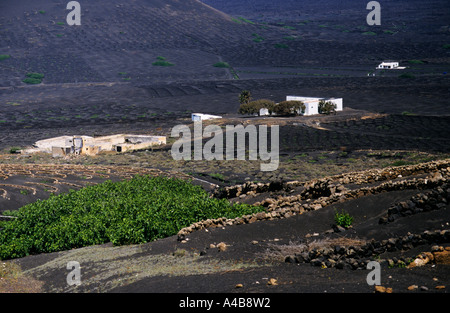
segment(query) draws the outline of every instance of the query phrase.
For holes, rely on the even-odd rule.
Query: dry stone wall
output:
[[[391,238],[380,241],[372,240],[361,246],[349,246],[347,247],[338,245],[334,247],[325,247],[303,251],[294,255],[289,255],[285,257],[285,262],[292,263],[308,263],[314,266],[319,266],[325,268],[334,267],[340,269],[346,268],[353,269],[366,269],[367,265],[374,256],[378,256],[386,252],[403,251],[407,251],[420,245],[445,243],[450,241],[450,230],[435,230],[433,231],[428,231],[418,234],[410,234],[397,238]],[[412,260],[404,258],[389,258],[387,259],[378,259],[380,264],[384,264],[390,267],[399,266],[407,266]],[[437,262],[441,263],[448,264],[448,252],[444,255],[443,251],[448,251],[442,247],[435,248],[438,257]]]
[[[211,227],[219,227],[251,223],[258,221],[286,218],[308,211],[317,210],[334,203],[339,203],[377,193],[410,189],[426,190],[433,189],[433,191],[418,195],[409,202],[396,204],[389,210],[387,216],[380,219],[380,223],[390,222],[400,214],[408,214],[421,210],[435,209],[450,201],[448,181],[450,174],[450,159],[414,165],[388,168],[384,169],[373,169],[361,172],[349,173],[304,182],[294,181],[290,182],[250,183],[228,187],[216,190],[214,196],[228,199],[249,196],[276,191],[283,191],[288,194],[297,190],[299,192],[285,196],[280,195],[275,198],[269,197],[253,204],[265,207],[266,211],[231,219],[224,218],[210,219],[198,222],[180,230],[178,234],[179,240],[183,240],[190,232]]]

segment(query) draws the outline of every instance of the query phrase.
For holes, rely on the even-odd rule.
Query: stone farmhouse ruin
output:
[[[149,148],[150,146],[166,144],[166,136],[133,135],[127,134],[118,134],[116,135],[104,136],[100,137],[82,136],[61,136],[37,141],[33,148],[23,151],[26,153],[31,153],[42,152],[51,153],[53,157],[63,157],[67,155],[95,155],[103,151],[108,151],[123,152],[132,150]]]

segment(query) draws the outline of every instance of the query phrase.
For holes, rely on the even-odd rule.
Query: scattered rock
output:
[[[436,286],[435,289],[445,289],[445,286],[443,285],[438,285],[440,286]]]
[[[440,249],[440,250],[433,252],[434,261],[438,264],[450,264],[450,250],[446,249],[444,251],[443,247],[439,247]]]
[[[296,262],[301,263],[309,263],[310,261],[309,255],[308,252],[303,252],[299,254],[296,254],[295,256]]]
[[[378,293],[391,293],[393,292],[392,288],[388,287],[388,288],[383,286],[377,285],[375,287],[375,292]]]
[[[226,251],[227,247],[228,247],[227,244],[226,244],[223,242],[222,242],[218,244],[217,243],[217,247],[220,252]]]
[[[287,256],[285,259],[285,262],[288,263],[297,263],[297,259],[295,257],[291,256]]]
[[[442,246],[438,246],[436,245],[431,248],[431,252],[439,252],[444,251],[444,248]]]
[[[414,290],[418,289],[418,286],[416,285],[412,285],[407,288],[407,289],[411,291]]]
[[[241,283],[237,284],[236,283],[235,288],[243,288],[243,284],[239,284]]]
[[[423,252],[412,262],[406,267],[409,268],[413,268],[418,266],[422,266],[434,260],[434,257],[432,253],[428,252]]]
[[[273,286],[278,285],[277,280],[273,278],[270,278],[268,282],[267,281],[267,285],[275,285]]]
[[[429,290],[428,287],[424,286],[421,286],[420,289],[422,291],[428,291]]]
[[[335,232],[343,232],[347,229],[341,226],[335,225],[334,225],[333,228]]]
[[[314,266],[321,266],[322,264],[322,260],[319,258],[314,258],[316,259],[313,259],[309,262]]]

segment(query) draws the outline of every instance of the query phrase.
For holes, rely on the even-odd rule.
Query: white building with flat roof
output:
[[[341,98],[320,98],[314,97],[292,96],[287,96],[285,101],[299,101],[303,102],[305,106],[305,110],[304,115],[306,116],[319,114],[319,103],[321,100],[333,102],[336,106],[336,111],[342,111],[343,109],[343,99]]]

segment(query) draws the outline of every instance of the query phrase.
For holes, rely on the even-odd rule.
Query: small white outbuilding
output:
[[[218,116],[214,115],[199,113],[192,113],[191,115],[192,121],[199,121],[213,119],[218,119],[222,118],[222,116]]]

